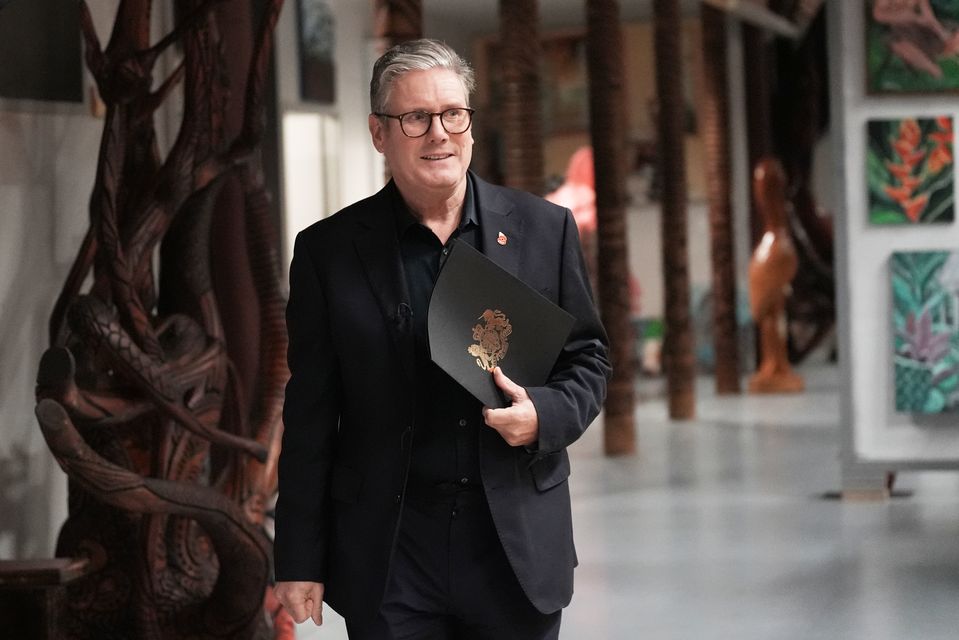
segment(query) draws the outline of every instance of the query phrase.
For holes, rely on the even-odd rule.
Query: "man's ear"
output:
[[[384,123],[380,118],[372,114],[368,115],[368,125],[373,145],[379,153],[384,153],[385,138],[386,134]]]

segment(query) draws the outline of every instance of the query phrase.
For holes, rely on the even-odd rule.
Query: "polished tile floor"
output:
[[[837,369],[819,366],[805,371],[808,390],[801,395],[716,397],[707,378],[699,383],[696,420],[672,423],[667,419],[660,382],[641,382],[637,418],[639,453],[633,458],[605,459],[599,424],[571,449],[573,459],[572,494],[579,565],[573,604],[565,611],[562,638],[570,640],[696,639],[793,640],[931,640],[959,638],[959,473],[900,474],[896,487],[908,495],[880,503],[844,503],[824,496],[839,486]],[[346,638],[342,620],[330,613],[322,630],[307,623],[299,628],[299,638],[313,640]]]

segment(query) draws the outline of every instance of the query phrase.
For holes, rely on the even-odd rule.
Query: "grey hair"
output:
[[[370,87],[370,99],[372,113],[382,113],[386,108],[386,104],[395,81],[404,74],[413,71],[428,70],[437,68],[450,70],[457,74],[464,86],[468,105],[469,97],[475,88],[474,72],[468,63],[451,48],[441,41],[430,39],[419,39],[401,43],[388,50],[375,62]]]

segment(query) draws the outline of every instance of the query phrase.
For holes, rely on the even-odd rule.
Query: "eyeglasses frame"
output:
[[[422,110],[415,110],[396,115],[377,112],[373,112],[374,116],[394,119],[398,120],[400,124],[401,132],[407,137],[415,139],[427,135],[432,127],[432,122],[434,117],[439,117],[440,124],[444,131],[451,135],[458,135],[464,133],[469,130],[472,124],[472,117],[476,110],[468,107],[453,107],[439,112],[430,112]],[[417,135],[411,135],[406,132],[403,122],[403,118],[414,113],[430,115],[430,123],[426,130],[421,134]],[[469,115],[469,120],[467,125],[462,131],[452,132],[448,130],[442,116],[447,112],[457,110],[466,111]]]

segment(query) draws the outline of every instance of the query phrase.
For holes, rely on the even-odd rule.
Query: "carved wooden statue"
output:
[[[787,221],[785,187],[786,183],[785,175],[779,160],[764,157],[756,166],[753,176],[754,196],[764,224],[764,233],[752,256],[749,267],[749,287],[751,311],[760,333],[760,362],[758,370],[749,380],[749,392],[793,392],[803,390],[803,379],[793,371],[787,358],[785,303],[790,290],[790,284],[797,271],[797,258]]]
[[[174,31],[155,44],[149,43],[151,0],[121,0],[109,45],[102,49],[86,5],[81,3],[87,62],[107,109],[90,209],[91,225],[50,319],[51,347],[40,360],[36,414],[49,447],[69,478],[69,515],[60,533],[56,555],[89,558],[95,572],[70,587],[61,638],[274,638],[289,622],[268,598],[272,546],[262,529],[268,502],[275,490],[283,388],[286,381],[284,307],[267,201],[255,154],[262,136],[264,79],[281,0],[267,0],[248,73],[246,95],[230,95],[223,78],[220,39],[212,10],[219,0],[176,0],[178,23]],[[219,306],[211,281],[210,230],[215,200],[225,180],[239,178],[245,189],[242,219],[258,300],[261,359],[256,398],[245,400],[223,333],[230,313]],[[179,83],[183,87],[182,123],[172,147],[164,154],[157,141],[153,114]],[[170,76],[154,84],[153,69],[159,55],[176,41],[182,46],[182,62]],[[229,100],[245,100],[240,134],[227,135],[222,116]]]

